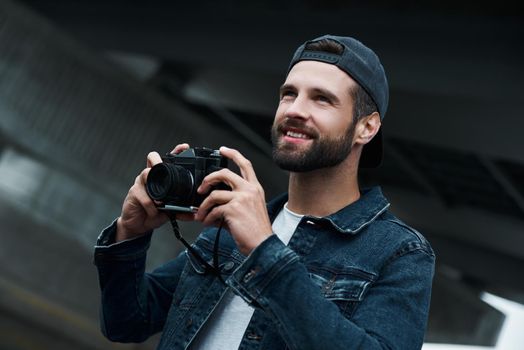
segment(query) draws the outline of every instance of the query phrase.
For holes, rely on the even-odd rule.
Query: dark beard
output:
[[[311,146],[307,151],[298,152],[294,144],[279,145],[278,140],[282,134],[280,130],[283,126],[278,127],[274,125],[272,128],[271,137],[273,148],[273,160],[281,169],[293,172],[305,172],[323,168],[332,167],[338,165],[348,157],[351,152],[353,135],[354,135],[356,122],[351,124],[343,137],[333,138],[320,137],[312,140]]]

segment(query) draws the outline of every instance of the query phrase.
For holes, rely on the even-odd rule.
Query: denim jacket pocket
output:
[[[208,282],[205,282],[207,276],[207,270],[200,260],[194,256],[191,252],[186,250],[184,254],[186,255],[187,261],[182,273],[179,284],[174,292],[172,304],[175,306],[182,309],[190,309],[198,302],[201,293],[207,289]],[[193,244],[192,248],[208,263],[212,258],[205,250],[201,249],[197,246]]]
[[[310,277],[313,283],[318,286],[322,295],[327,299],[335,303],[339,308],[345,317],[349,318],[353,313],[363,299],[372,282],[375,278],[373,274],[357,269],[348,268],[342,271],[337,271],[318,268],[310,268]]]
[[[240,259],[238,251],[236,251],[222,247],[220,247],[218,251],[218,269],[223,277],[229,276],[240,264],[243,259]],[[213,248],[214,242],[211,242],[206,239],[202,239],[199,241],[194,243],[192,247],[200,257],[205,260],[209,266],[214,266],[214,261],[213,257],[214,253]],[[208,271],[200,259],[194,256],[190,251],[186,250],[185,254],[187,255],[188,261],[195,273],[203,275],[210,271]]]
[[[201,291],[207,291],[208,289],[215,280],[215,274],[210,271],[201,260],[206,262],[209,266],[214,266],[212,245],[213,243],[203,239],[192,244],[193,251],[198,254],[199,258],[194,255],[192,251],[186,250],[185,252],[187,263],[182,273],[181,282],[179,286],[180,291],[175,291],[175,296],[174,301],[180,304],[180,308],[193,303],[193,296]],[[218,266],[222,278],[227,279],[230,274],[237,268],[240,262],[234,255],[232,251],[225,249],[219,249]]]

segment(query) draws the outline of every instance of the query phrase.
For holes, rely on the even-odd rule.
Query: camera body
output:
[[[154,200],[161,203],[158,207],[159,209],[183,212],[194,212],[206,197],[207,194],[201,195],[197,193],[197,189],[207,175],[213,172],[227,167],[228,159],[221,156],[219,151],[206,148],[194,147],[175,155],[169,154],[161,158],[163,162],[152,167],[148,175],[146,183],[146,190],[149,196]],[[219,184],[211,189],[231,189],[223,184]]]

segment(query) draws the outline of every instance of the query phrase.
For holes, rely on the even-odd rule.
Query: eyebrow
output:
[[[310,89],[308,91],[318,94],[324,95],[330,99],[334,104],[339,104],[340,100],[335,94],[328,90],[323,88],[315,87]],[[280,87],[279,92],[281,96],[284,91],[292,90],[295,91],[298,89],[292,84],[284,84]]]
[[[289,90],[296,90],[295,86],[291,84],[285,84],[281,85],[281,86],[279,90],[279,94],[282,95],[283,92]]]
[[[323,95],[327,97],[334,104],[340,104],[340,100],[335,94],[328,90],[321,88],[314,88],[311,90],[315,92],[315,93]]]

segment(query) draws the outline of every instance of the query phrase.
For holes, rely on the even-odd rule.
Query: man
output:
[[[263,190],[249,161],[236,150],[220,147],[220,153],[240,166],[240,176],[226,169],[208,175],[198,190],[205,194],[217,182],[231,186],[231,191],[213,190],[201,205],[197,213],[178,215],[180,219],[198,220],[208,226],[193,244],[192,248],[150,274],[144,274],[145,258],[152,230],[167,221],[167,217],[158,211],[145,192],[144,186],[150,166],[162,161],[157,153],[149,153],[147,163],[148,167],[139,175],[125,200],[120,218],[99,237],[95,253],[102,292],[102,328],[105,335],[115,341],[142,341],[152,334],[163,331],[159,349],[417,349],[421,347],[427,320],[434,263],[434,255],[427,241],[419,234],[388,212],[389,204],[378,188],[360,191],[356,177],[359,166],[377,166],[382,156],[380,128],[388,104],[388,86],[384,71],[376,55],[359,41],[346,37],[324,36],[302,45],[292,59],[286,80],[282,86],[272,132],[275,163],[289,171],[289,192],[273,200],[266,206]],[[218,249],[217,273],[211,273],[196,255],[213,262],[214,244],[217,232],[216,223],[222,221],[227,233],[223,231]],[[189,147],[183,143],[173,150],[177,153]]]

